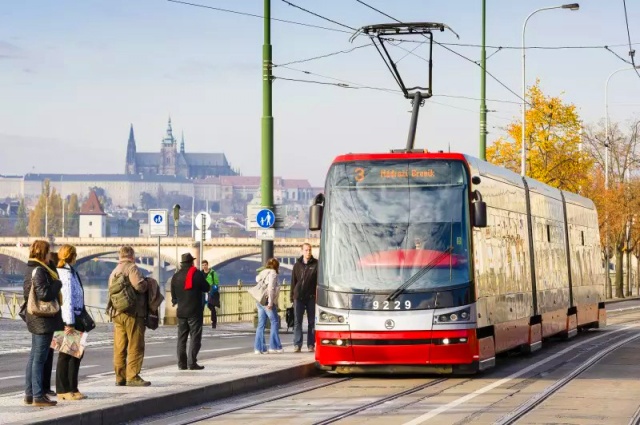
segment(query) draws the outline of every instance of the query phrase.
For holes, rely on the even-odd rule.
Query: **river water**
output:
[[[106,307],[108,294],[107,288],[108,278],[109,274],[94,274],[81,265],[78,269],[82,278],[85,295],[85,301],[86,305],[104,308]],[[237,285],[238,280],[251,284],[255,283],[256,269],[259,265],[257,262],[245,260],[237,260],[215,271],[220,275],[220,284],[225,286],[232,285]],[[9,280],[3,280],[0,286],[0,290],[12,292],[17,292],[22,294],[22,276],[11,276]],[[291,270],[281,267],[279,279],[290,283],[291,275]],[[143,271],[146,275],[149,272]]]

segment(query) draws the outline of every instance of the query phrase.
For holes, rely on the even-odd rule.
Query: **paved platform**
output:
[[[198,362],[206,368],[200,371],[179,371],[175,365],[144,371],[143,378],[152,382],[150,387],[116,387],[113,376],[81,382],[81,390],[90,398],[80,401],[60,401],[56,407],[39,408],[23,405],[23,392],[0,396],[0,424],[36,424],[40,423],[73,425],[78,424],[106,425],[126,422],[160,413],[182,408],[297,380],[317,373],[313,365],[314,353],[293,353],[289,347],[289,352],[278,354],[245,354],[214,359]]]

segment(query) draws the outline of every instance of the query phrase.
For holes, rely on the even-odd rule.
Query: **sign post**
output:
[[[165,282],[162,278],[161,249],[161,237],[165,237],[169,235],[168,210],[164,209],[151,209],[148,211],[149,237],[158,237],[157,253],[158,251],[157,264],[157,280],[161,290],[162,295],[165,296],[166,294]],[[159,322],[164,324],[164,305],[161,305],[159,309]]]
[[[211,234],[207,229],[211,226],[211,217],[209,213],[205,211],[202,211],[197,214],[195,221],[196,226],[200,232],[199,237],[199,250],[198,267],[201,271],[204,250],[203,246],[205,241],[209,239]]]

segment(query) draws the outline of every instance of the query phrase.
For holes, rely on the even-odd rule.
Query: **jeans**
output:
[[[293,303],[295,320],[294,325],[294,346],[301,348],[303,343],[302,326],[302,320],[305,310],[307,314],[308,333],[307,331],[307,347],[315,347],[315,331],[314,327],[315,323],[315,298],[310,298],[305,301],[295,299]]]
[[[44,396],[43,379],[44,367],[49,355],[49,349],[52,341],[53,333],[48,333],[40,335],[32,334],[32,345],[26,368],[26,377],[25,381],[26,385],[25,396],[32,396],[35,398],[41,398]]]
[[[44,366],[43,377],[43,384],[42,386],[45,393],[51,391],[51,380],[52,368],[53,364],[54,350],[50,347],[48,356]]]
[[[261,352],[268,351],[265,342],[264,333],[267,318],[271,321],[269,344],[269,349],[276,350],[282,349],[282,346],[279,335],[279,317],[277,313],[277,306],[273,306],[272,309],[269,309],[257,302],[258,314],[258,322],[254,346],[254,349]]]
[[[177,347],[178,367],[191,367],[197,364],[197,356],[201,347],[202,332],[203,324],[203,318],[201,315],[200,317],[178,318],[178,336]],[[191,340],[189,346],[188,355],[187,352],[187,340],[189,336]]]

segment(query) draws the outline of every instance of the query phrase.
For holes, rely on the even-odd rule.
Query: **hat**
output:
[[[181,262],[184,263],[192,263],[195,259],[190,253],[186,253],[181,255]]]

